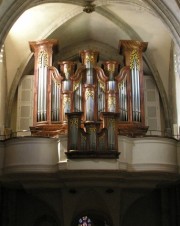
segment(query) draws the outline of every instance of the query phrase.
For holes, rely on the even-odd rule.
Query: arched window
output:
[[[78,226],[92,226],[91,221],[91,220],[88,216],[84,216],[80,218],[79,221]]]

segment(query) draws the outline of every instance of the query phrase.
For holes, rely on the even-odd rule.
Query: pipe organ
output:
[[[102,68],[98,64],[100,52],[92,50],[83,50],[79,52],[79,56],[81,65],[77,67],[75,62],[69,61],[64,61],[58,62],[58,69],[52,65],[53,50],[58,45],[57,40],[44,40],[37,42],[29,42],[31,50],[34,54],[35,60],[34,72],[35,76],[34,91],[34,110],[33,125],[31,128],[32,135],[51,136],[55,136],[68,133],[68,151],[67,153],[69,157],[79,156],[84,157],[84,150],[92,156],[118,157],[117,134],[136,136],[145,134],[148,128],[145,124],[144,114],[143,81],[143,66],[142,53],[147,49],[147,43],[143,42],[128,40],[121,40],[119,44],[119,50],[124,58],[124,65],[120,65],[117,61],[108,60],[103,63]],[[101,150],[101,155],[97,154],[98,150]]]
[[[120,53],[124,56],[125,66],[129,66],[129,74],[124,76],[124,78],[119,85],[120,105],[120,112],[123,121],[127,121],[129,126],[132,130],[135,135],[139,133],[140,134],[147,131],[147,127],[145,127],[144,101],[143,80],[143,65],[142,54],[147,48],[147,42],[132,41],[126,40],[120,40],[119,45]],[[122,70],[127,70],[123,67]]]
[[[34,124],[36,124],[44,122],[49,122],[51,121],[50,117],[51,113],[51,81],[52,81],[49,75],[50,74],[49,69],[49,68],[52,64],[52,55],[53,47],[57,45],[57,40],[43,40],[45,41],[30,42],[30,47],[32,52],[34,52],[35,61],[34,68],[35,79],[34,88],[34,109],[33,120]]]

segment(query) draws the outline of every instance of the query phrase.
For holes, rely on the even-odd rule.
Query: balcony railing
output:
[[[0,135],[0,141],[3,141],[11,138],[20,137],[25,137],[34,136],[32,132],[34,131],[30,130],[26,130],[10,131],[9,129],[9,131],[4,134],[5,135]],[[176,140],[180,140],[180,134],[171,134],[165,130],[148,130],[146,134],[145,133],[144,137],[151,137],[149,136],[156,137],[165,137],[172,138]],[[46,133],[46,137],[52,137],[52,134],[51,134]],[[44,132],[40,130],[39,129],[40,134],[42,133],[40,132]],[[58,136],[56,136],[53,138],[58,138]],[[35,136],[37,137],[41,137],[41,134],[40,136]]]

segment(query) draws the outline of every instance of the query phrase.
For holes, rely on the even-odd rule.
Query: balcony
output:
[[[173,138],[153,136],[148,136],[136,138],[122,136],[118,136],[118,151],[121,153],[117,159],[95,159],[91,158],[81,159],[68,159],[66,154],[67,148],[67,136],[63,135],[56,138],[26,136],[12,137],[0,142],[0,174],[2,178],[15,178],[19,175],[24,175],[25,179],[27,175],[40,175],[46,178],[48,174],[55,178],[64,173],[85,172],[96,173],[101,172],[105,173],[110,173],[115,176],[126,178],[133,175],[144,174],[156,175],[156,179],[159,180],[161,175],[163,180],[175,180],[179,177],[180,169],[180,145],[179,141]]]

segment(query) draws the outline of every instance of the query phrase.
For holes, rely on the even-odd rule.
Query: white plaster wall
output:
[[[118,170],[118,163],[116,159],[77,159],[73,160],[68,160],[67,163],[67,169],[72,170]]]
[[[56,139],[46,138],[39,138],[27,137],[25,138],[18,138],[7,141],[6,142],[5,154],[4,167],[5,173],[18,172],[53,172],[57,171],[58,154],[57,141]]]
[[[177,140],[165,138],[157,137],[132,138],[126,137],[121,137],[120,135],[119,140],[119,150],[121,153],[119,159],[119,169],[123,169],[129,171],[148,171],[177,172]]]
[[[134,140],[130,138],[125,136],[119,136],[118,139],[118,149],[120,153],[119,160],[119,169],[126,170],[128,170],[129,165],[131,165],[132,161],[132,149],[134,145],[133,141]]]
[[[5,147],[0,145],[0,170],[6,173],[27,172],[37,172],[46,173],[57,172],[63,170],[109,170],[124,171],[137,172],[152,171],[172,173],[177,173],[180,165],[180,145],[177,140],[172,139],[157,137],[129,138],[131,137],[119,136],[118,140],[119,144],[119,150],[120,154],[119,159],[67,159],[65,153],[67,149],[67,137],[62,135],[59,139],[46,138],[30,137],[18,138],[5,141]]]
[[[147,171],[145,170],[154,171],[159,171],[176,172],[177,170],[177,143],[175,140],[171,139],[164,138],[160,138],[152,137],[154,138],[146,137],[148,138],[134,139],[134,142],[133,140],[134,145],[132,149],[132,163],[130,169],[130,170],[137,171],[141,170],[142,171]]]

